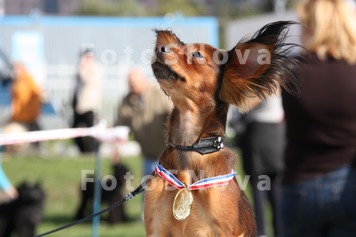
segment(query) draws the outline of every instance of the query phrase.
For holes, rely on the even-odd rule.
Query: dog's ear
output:
[[[155,29],[154,31],[156,34],[156,46],[167,45],[182,45],[184,44],[173,31],[169,30],[161,30]]]
[[[35,188],[40,189],[42,188],[42,182],[39,180],[38,179],[34,185]]]
[[[228,52],[228,60],[223,69],[221,87],[219,93],[219,98],[225,102],[237,105],[240,111],[244,112],[249,110],[251,103],[255,103],[257,99],[262,100],[267,96],[276,93],[279,87],[291,88],[296,78],[297,60],[287,57],[286,54],[295,45],[291,44],[286,44],[285,41],[288,27],[294,22],[286,21],[279,21],[267,25],[260,29],[250,40],[239,42],[233,49]]]
[[[23,181],[18,185],[18,189],[24,189],[29,187],[29,185],[27,181]]]

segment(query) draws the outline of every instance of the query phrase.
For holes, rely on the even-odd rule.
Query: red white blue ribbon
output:
[[[155,168],[155,173],[174,187],[178,189],[188,188],[190,190],[196,190],[213,187],[227,185],[233,179],[236,174],[234,170],[229,174],[212,177],[208,178],[202,179],[186,187],[186,185],[185,185],[170,172],[163,167],[162,165],[158,164],[157,164]]]

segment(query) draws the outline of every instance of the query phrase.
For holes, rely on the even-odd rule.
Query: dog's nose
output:
[[[156,47],[156,52],[159,53],[169,53],[170,52],[170,48],[167,46],[160,46]]]

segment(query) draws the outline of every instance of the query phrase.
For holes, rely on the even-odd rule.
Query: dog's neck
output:
[[[169,131],[168,138],[170,143],[177,145],[185,146],[189,146],[201,138],[213,136],[223,136],[224,134],[226,119],[226,113],[227,109],[222,111],[217,109],[214,107],[203,107],[196,106],[188,110],[175,107],[171,115],[169,123]]]

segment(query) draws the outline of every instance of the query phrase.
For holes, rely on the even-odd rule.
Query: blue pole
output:
[[[96,156],[95,168],[94,193],[93,212],[94,213],[100,211],[101,207],[101,181],[100,183],[101,177],[101,158],[99,150],[99,145],[95,152]],[[99,237],[100,217],[101,216],[97,216],[93,218],[92,225],[92,237]]]

